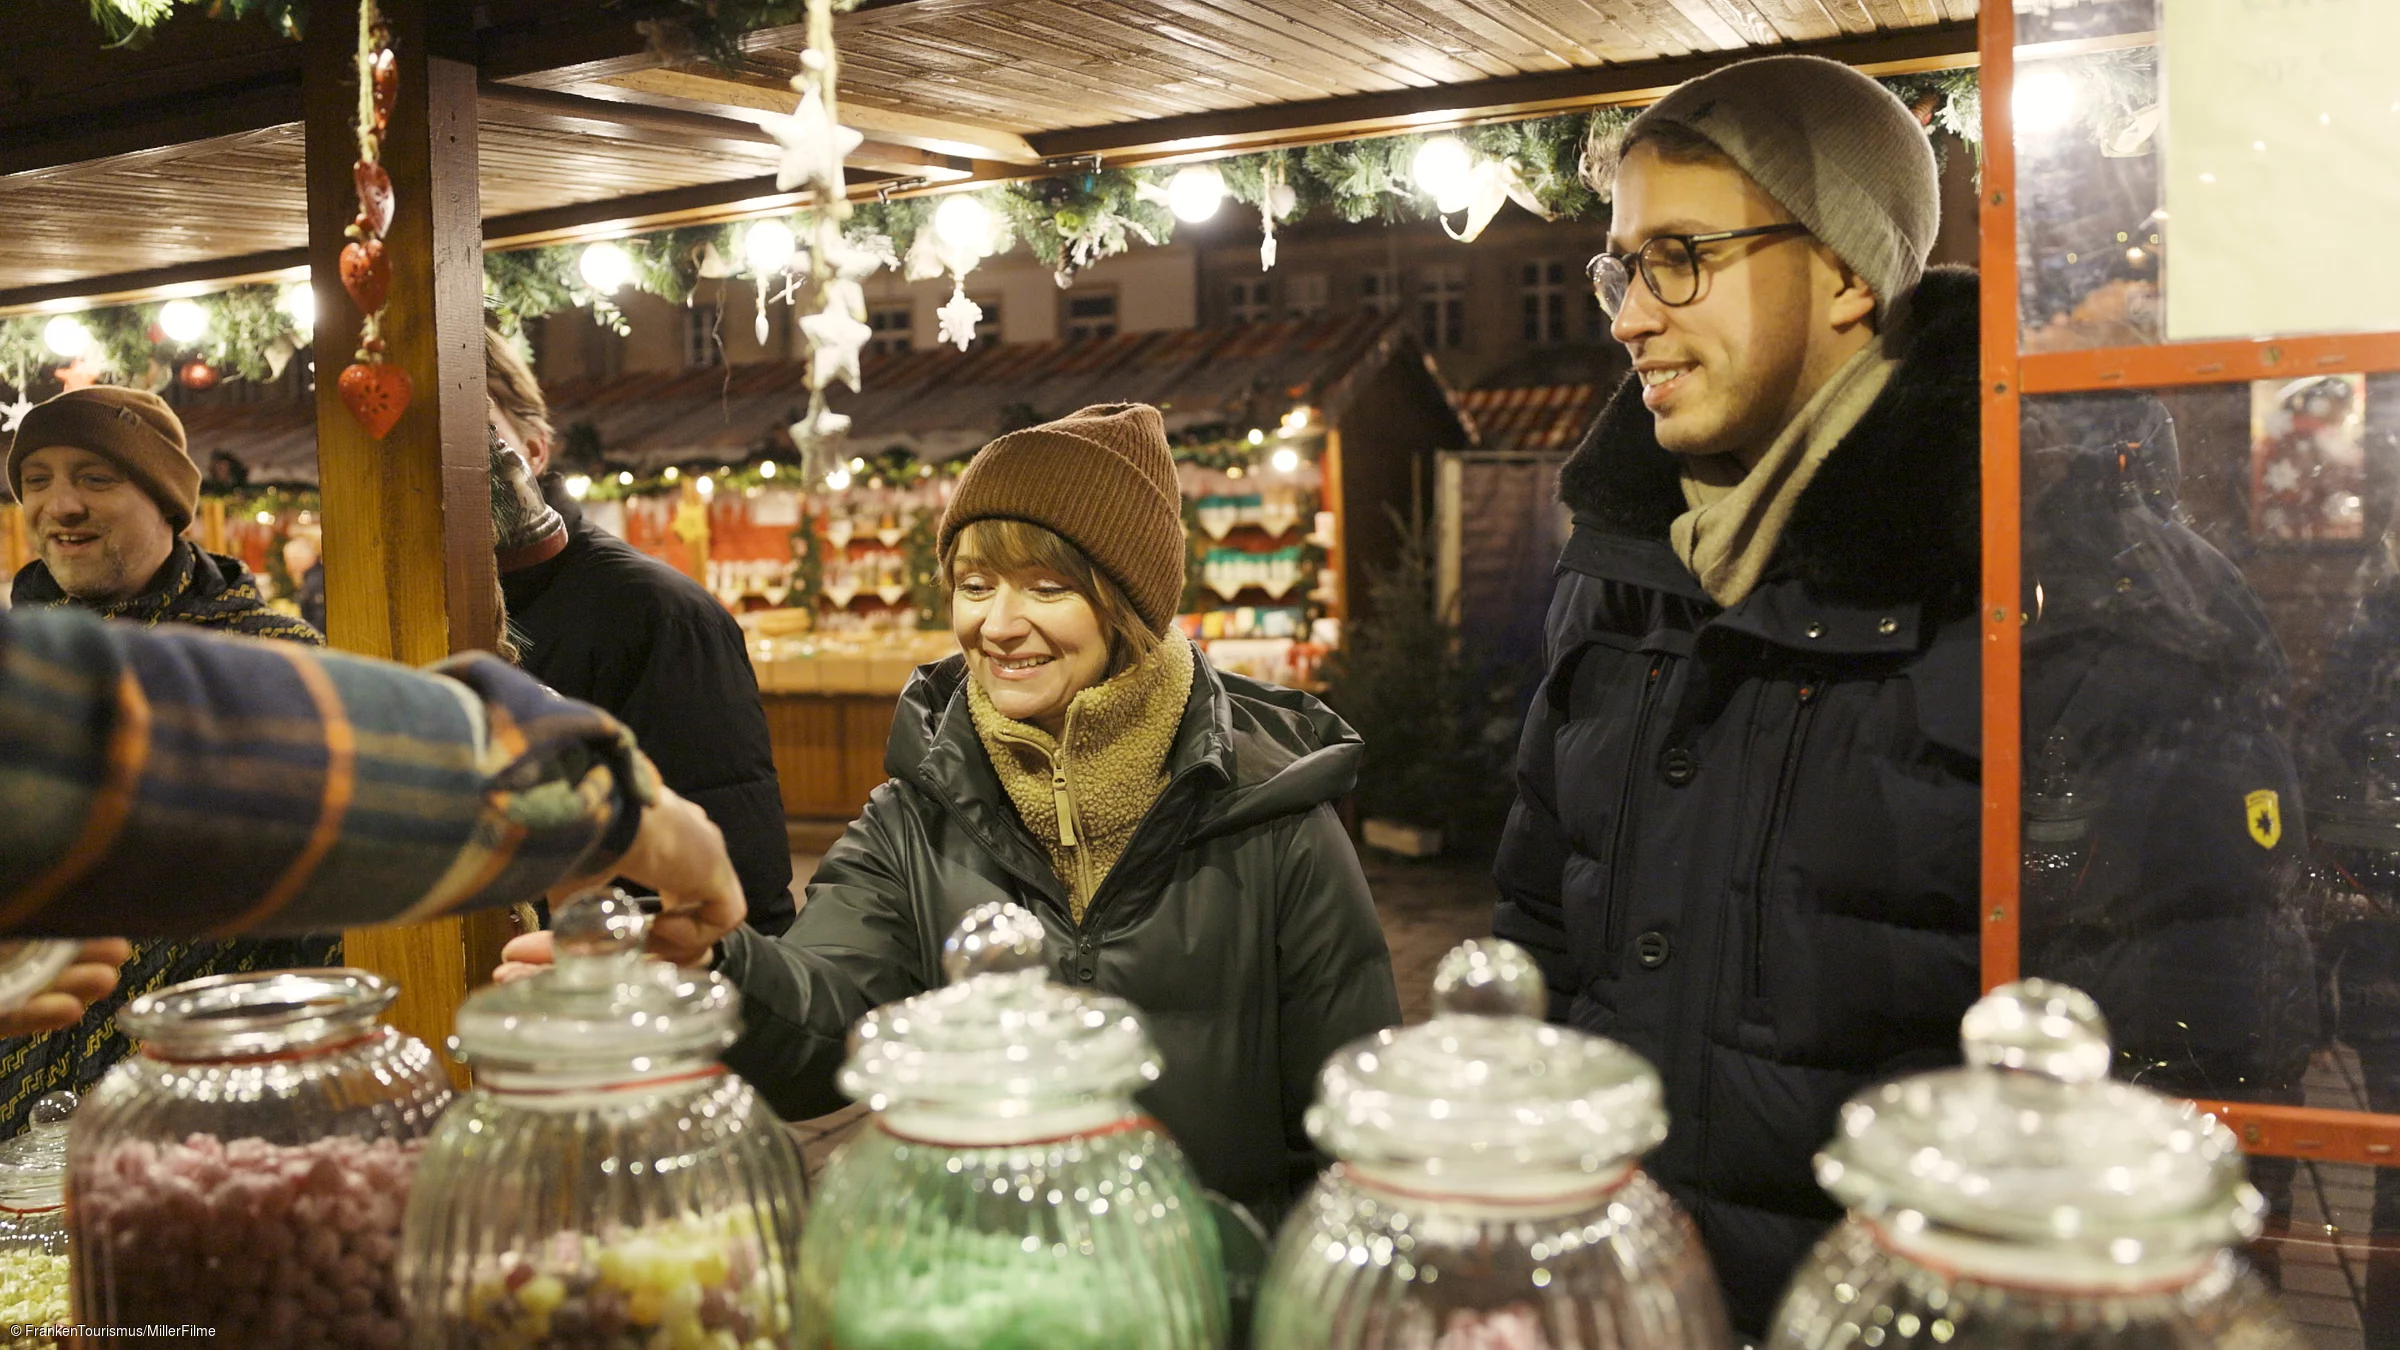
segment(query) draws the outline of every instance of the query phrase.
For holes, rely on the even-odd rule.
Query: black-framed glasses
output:
[[[1593,257],[1586,269],[1601,308],[1612,320],[1621,312],[1634,275],[1638,273],[1660,303],[1671,308],[1687,305],[1697,299],[1701,272],[1698,246],[1737,239],[1791,233],[1808,233],[1808,227],[1794,221],[1763,226],[1698,234],[1652,236],[1630,255],[1603,253]]]

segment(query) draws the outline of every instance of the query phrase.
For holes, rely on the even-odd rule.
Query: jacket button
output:
[[[1881,635],[1890,636],[1896,633],[1899,626],[1897,620],[1888,616],[1879,620],[1877,630]]]
[[[1679,787],[1686,785],[1695,778],[1697,770],[1697,759],[1688,748],[1677,746],[1667,749],[1662,755],[1659,762],[1660,775],[1669,785]]]
[[[1087,937],[1080,940],[1078,947],[1078,951],[1088,954],[1094,950],[1095,944],[1093,940]]]
[[[1811,639],[1818,639],[1823,637],[1825,630],[1823,624],[1811,622],[1805,629],[1805,635]]]
[[[1634,943],[1634,951],[1637,962],[1644,970],[1656,970],[1666,964],[1671,955],[1671,945],[1667,936],[1661,932],[1653,930],[1639,934]]]
[[[1095,976],[1095,968],[1088,964],[1078,968],[1077,975],[1080,980],[1086,983],[1094,982]]]

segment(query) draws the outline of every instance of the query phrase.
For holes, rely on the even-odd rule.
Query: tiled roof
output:
[[[1473,421],[1483,450],[1563,454],[1573,451],[1602,405],[1600,390],[1589,384],[1514,388],[1469,390],[1456,396],[1460,407]]]

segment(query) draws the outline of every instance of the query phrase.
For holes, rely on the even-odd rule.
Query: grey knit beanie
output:
[[[1629,125],[1619,144],[1631,146],[1658,123],[1676,124],[1710,141],[1873,288],[1881,314],[1915,290],[1939,226],[1938,172],[1928,135],[1908,108],[1873,79],[1840,62],[1814,56],[1775,56],[1739,62],[1679,86]]]

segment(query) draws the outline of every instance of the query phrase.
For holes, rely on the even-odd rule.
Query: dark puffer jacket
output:
[[[1959,1018],[1978,994],[1979,680],[1977,294],[1972,272],[1929,272],[1892,344],[1902,363],[1893,381],[1802,494],[1762,584],[1731,610],[1713,604],[1668,545],[1669,525],[1684,509],[1677,469],[1629,379],[1561,474],[1561,495],[1576,514],[1548,621],[1548,669],[1520,743],[1519,794],[1496,866],[1499,934],[1533,948],[1551,978],[1555,1018],[1628,1043],[1660,1068],[1672,1131],[1649,1165],[1699,1222],[1739,1327],[1762,1330],[1792,1267],[1838,1210],[1814,1183],[1809,1159],[1833,1132],[1840,1103],[1874,1080],[1956,1060]]]
[[[1049,860],[1016,816],[971,722],[961,657],[920,668],[903,695],[887,748],[888,781],[818,866],[797,922],[778,940],[741,928],[724,940],[719,968],[742,990],[745,1033],[724,1058],[789,1118],[819,1115],[847,1104],[833,1084],[850,1026],[869,1009],[940,985],[940,945],[972,907],[1011,900],[1041,917],[1058,980],[1128,999],[1144,1012],[1165,1073],[1138,1099],[1179,1141],[1202,1183],[1273,1223],[1321,1164],[1300,1124],[1322,1063],[1339,1045],[1399,1021],[1391,964],[1361,869],[1330,802],[1354,786],[1363,747],[1347,726],[1312,697],[1215,671],[1203,659],[1166,765],[1169,781],[1077,924]]]

